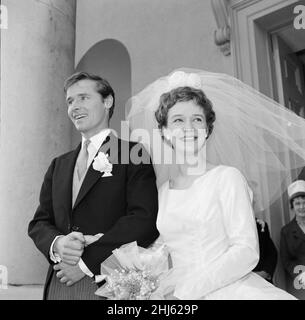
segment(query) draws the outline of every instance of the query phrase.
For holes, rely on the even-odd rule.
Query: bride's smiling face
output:
[[[203,108],[195,103],[195,102],[191,100],[189,101],[185,101],[177,102],[174,106],[169,109],[167,117],[167,126],[163,128],[163,132],[165,139],[169,141],[177,151],[183,151],[183,152],[196,154],[200,150],[201,150],[205,143],[207,135],[207,126],[206,119]]]

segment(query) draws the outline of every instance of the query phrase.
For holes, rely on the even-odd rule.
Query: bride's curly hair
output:
[[[172,90],[161,95],[160,100],[159,106],[155,114],[159,129],[161,130],[162,128],[167,126],[168,117],[168,113],[171,108],[178,102],[194,101],[198,106],[202,107],[206,119],[208,134],[208,138],[211,134],[213,130],[214,125],[213,124],[216,118],[212,103],[207,97],[202,90],[193,88],[191,87],[185,86],[183,87],[178,87]]]

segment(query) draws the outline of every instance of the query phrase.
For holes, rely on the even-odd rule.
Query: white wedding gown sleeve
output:
[[[173,272],[167,280],[169,285],[173,285],[174,291],[173,295],[179,299],[291,299],[295,298],[282,290],[277,288],[259,276],[252,272],[259,259],[259,248],[255,220],[250,197],[250,190],[244,177],[237,169],[225,166],[217,166],[196,180],[190,188],[182,190],[170,189],[167,181],[159,190],[159,211],[157,225],[161,235],[170,252],[173,264]]]

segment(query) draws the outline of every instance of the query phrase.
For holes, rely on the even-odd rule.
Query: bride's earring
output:
[[[209,134],[208,136],[208,131],[209,130],[205,129],[205,138],[208,138]]]
[[[170,134],[168,133],[166,129],[164,129],[163,132],[163,137],[167,142],[171,143],[172,141]]]

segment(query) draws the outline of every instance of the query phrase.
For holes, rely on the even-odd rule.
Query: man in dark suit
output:
[[[106,80],[83,72],[72,75],[64,84],[69,117],[82,136],[82,142],[75,150],[55,158],[46,172],[40,195],[40,203],[27,231],[37,247],[45,256],[50,264],[44,291],[44,299],[99,299],[94,293],[97,288],[93,276],[100,274],[100,265],[117,247],[136,240],[139,246],[148,247],[158,236],[156,221],[158,206],[157,191],[155,181],[155,174],[148,154],[141,145],[119,139],[114,135],[109,127],[109,121],[113,112],[115,97],[113,90]]]

